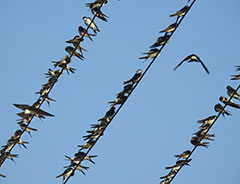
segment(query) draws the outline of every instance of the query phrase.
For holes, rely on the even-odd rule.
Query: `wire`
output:
[[[151,66],[159,55],[165,46],[166,44],[170,39],[181,23],[188,12],[191,8],[195,2],[197,0],[194,0],[189,7],[189,8],[186,12],[181,18],[173,32],[170,33],[168,38],[164,43],[159,50],[156,55],[147,67],[140,78],[133,87],[132,89],[124,101],[119,107],[111,118],[106,127],[102,129],[102,130],[99,134],[101,135],[106,129],[110,124],[114,118],[118,113],[121,109],[132,93],[137,86],[145,75],[150,68]],[[72,177],[72,172],[73,174],[79,165],[80,167],[81,162],[83,161],[84,157],[80,157],[82,158],[78,160],[79,163],[75,165],[68,177],[67,177],[63,183],[64,184],[66,184],[68,180]],[[87,155],[100,138],[101,137],[100,135],[87,151],[86,154]]]

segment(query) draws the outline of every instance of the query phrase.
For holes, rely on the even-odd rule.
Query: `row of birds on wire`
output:
[[[210,129],[218,118],[220,116],[213,115],[198,121],[199,124],[201,124],[198,131],[192,134],[195,135],[191,138],[190,142],[194,147],[193,151],[187,150],[174,156],[178,159],[174,165],[164,168],[171,171],[166,175],[159,178],[163,180],[159,183],[161,184],[169,184],[183,166],[188,165],[189,167],[189,162],[191,161],[190,157],[195,149],[200,146],[203,147],[208,148],[210,142],[204,142],[203,139],[210,141],[214,141],[215,139],[214,140],[215,135],[213,134],[208,134],[208,133]],[[240,109],[240,104],[235,103],[232,99],[233,98],[240,101],[240,95],[237,91],[238,87],[237,89],[235,89],[229,85],[226,87],[227,93],[229,97],[220,96],[219,99],[224,105],[222,105],[219,103],[214,106],[214,108],[215,112],[219,113],[224,117],[226,116],[225,115],[229,116],[233,115],[228,111],[223,106],[228,106],[235,108]],[[239,80],[240,78],[240,74],[236,74],[238,75],[232,75],[232,80]],[[240,72],[240,66],[236,66],[238,72],[239,70]]]
[[[132,92],[136,85],[142,77],[143,71],[139,68],[130,80],[123,82],[123,90],[116,95],[116,99],[112,101],[108,102],[111,106],[109,110],[105,114],[105,116],[99,119],[99,123],[95,124],[91,124],[91,130],[87,131],[87,135],[83,136],[83,140],[86,141],[83,145],[78,145],[79,149],[72,157],[65,155],[66,161],[70,161],[70,165],[64,166],[64,171],[55,178],[63,177],[62,178],[63,183],[66,183],[69,178],[75,174],[75,170],[79,170],[82,174],[86,175],[85,174],[84,170],[88,170],[90,168],[81,164],[85,160],[87,160],[94,164],[95,162],[91,159],[97,157],[97,155],[88,155],[88,154],[92,148],[96,143],[100,137],[104,134],[104,132],[111,121],[116,114],[116,105],[123,105],[127,99],[130,93]],[[154,59],[160,54],[160,50],[155,47],[162,46],[166,44],[170,38],[170,34],[176,29],[178,25],[178,21],[180,17],[184,16],[189,9],[189,6],[185,6],[180,10],[169,16],[172,17],[177,16],[176,22],[160,32],[166,33],[165,35],[158,38],[154,44],[150,46],[150,52],[142,53],[147,55],[139,58],[140,59],[144,59],[145,61],[149,59]],[[194,54],[192,54],[185,58],[175,69],[181,65],[184,61],[193,62],[200,62],[208,74],[209,72],[206,67],[198,56]],[[82,151],[85,150],[85,152]]]
[[[4,162],[7,158],[13,161],[18,157],[18,154],[14,154],[10,153],[14,146],[17,144],[25,148],[27,148],[26,144],[30,143],[20,139],[25,131],[31,136],[31,131],[37,131],[36,128],[29,127],[29,125],[35,115],[42,120],[46,117],[54,117],[54,115],[47,112],[39,108],[44,101],[46,101],[50,107],[50,101],[56,101],[48,96],[51,90],[65,69],[69,75],[69,72],[74,73],[76,69],[70,67],[69,64],[71,61],[71,57],[75,56],[82,60],[84,60],[83,51],[88,51],[82,47],[81,44],[84,41],[83,36],[88,37],[92,42],[92,36],[96,36],[97,32],[101,32],[98,27],[93,20],[89,17],[84,16],[82,19],[87,27],[86,29],[79,25],[78,31],[80,35],[75,36],[73,39],[66,41],[66,43],[71,43],[74,47],[68,45],[65,49],[69,55],[64,56],[60,61],[52,61],[54,64],[54,68],[58,67],[61,69],[53,70],[49,68],[47,73],[45,73],[47,79],[48,77],[48,82],[42,85],[42,89],[35,93],[40,95],[39,99],[32,105],[22,104],[12,104],[16,107],[24,111],[16,114],[21,117],[17,122],[21,129],[18,129],[10,139],[8,140],[6,145],[4,145],[0,151],[0,168]],[[101,7],[105,4],[107,4],[107,0],[97,0],[91,3],[86,3],[86,6],[90,8],[93,15],[106,22],[108,17],[101,11]],[[94,34],[88,32],[89,27],[93,30]],[[0,174],[1,177],[6,177],[6,175]]]

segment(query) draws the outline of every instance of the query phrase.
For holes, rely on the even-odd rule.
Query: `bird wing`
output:
[[[197,57],[199,61],[207,73],[209,74],[209,71],[202,61],[199,57]]]
[[[186,61],[186,58],[180,62],[173,70],[175,71],[177,68],[181,66],[184,61]]]
[[[23,110],[24,110],[30,107],[29,105],[23,104],[13,104],[14,106]]]

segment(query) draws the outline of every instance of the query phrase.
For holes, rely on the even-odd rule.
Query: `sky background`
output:
[[[94,165],[85,160],[83,165],[90,166],[85,176],[78,172],[67,183],[78,183],[91,184],[95,183],[116,184],[129,183],[148,184],[155,184],[160,182],[159,177],[169,173],[163,168],[174,164],[176,160],[173,156],[193,147],[190,143],[191,135],[198,130],[197,120],[216,114],[213,108],[218,101],[219,96],[226,96],[226,86],[238,87],[239,81],[230,81],[230,75],[237,73],[234,66],[239,64],[239,51],[240,35],[239,12],[240,2],[236,0],[213,0],[209,1],[197,1],[162,52],[124,106],[92,150],[90,154],[98,154]],[[171,0],[165,1],[153,0],[143,1],[109,0],[108,4],[103,7],[102,11],[110,17],[109,22],[105,23],[99,19],[95,20],[101,31],[92,42],[86,38],[82,46],[89,51],[84,54],[85,60],[81,61],[76,58],[72,59],[71,66],[77,69],[75,74],[71,75],[64,73],[49,96],[57,100],[51,104],[50,109],[45,102],[41,108],[55,115],[55,118],[47,118],[42,122],[35,117],[30,126],[38,129],[31,139],[26,132],[22,139],[30,142],[27,150],[16,145],[12,152],[20,155],[15,164],[10,160],[6,161],[0,170],[7,178],[0,178],[0,183],[13,184],[17,183],[34,184],[50,183],[54,184],[61,183],[61,179],[55,177],[63,172],[63,167],[70,163],[64,160],[64,155],[72,156],[78,150],[77,145],[84,143],[82,137],[92,124],[102,117],[109,108],[108,101],[115,100],[115,95],[122,90],[122,82],[132,77],[137,69],[145,69],[149,62],[143,63],[139,58],[142,52],[146,52],[161,34],[158,33],[176,20],[168,16],[186,5],[187,0]],[[0,73],[1,87],[0,145],[4,145],[17,129],[17,113],[22,112],[11,104],[15,103],[32,104],[39,97],[34,93],[40,90],[42,84],[47,82],[44,73],[53,66],[51,61],[60,59],[66,54],[64,49],[67,45],[65,41],[75,36],[79,25],[83,25],[82,16],[93,16],[84,3],[92,1],[68,0],[36,1],[26,0],[18,1],[8,0],[1,3],[0,19],[1,25],[0,44],[2,69]],[[189,184],[216,183],[221,184],[230,183],[234,184],[239,182],[238,176],[240,168],[240,149],[239,145],[240,111],[228,107],[233,116],[219,119],[210,132],[216,134],[216,141],[211,143],[208,149],[198,148],[192,156],[191,167],[184,167],[172,182]],[[192,53],[198,54],[210,71],[209,76],[198,63],[184,64],[174,73],[173,68],[185,57]]]

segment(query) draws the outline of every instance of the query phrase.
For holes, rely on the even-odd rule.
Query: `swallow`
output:
[[[0,176],[6,178],[6,176],[2,174],[0,174]]]
[[[226,88],[227,90],[227,94],[230,96],[228,97],[234,96],[232,97],[238,100],[240,100],[240,94],[236,91],[235,93],[235,89],[230,86],[227,86]]]
[[[79,151],[81,152],[75,153],[75,155],[74,156],[79,159],[84,159],[89,161],[93,163],[94,164],[96,163],[91,159],[97,157],[97,155],[87,155],[86,153]]]
[[[176,21],[178,21],[178,19],[182,16],[184,16],[189,9],[189,6],[184,6],[184,7],[175,13],[170,15],[170,17],[172,17],[177,16],[177,20]]]
[[[132,78],[127,81],[124,81],[123,84],[134,83],[138,82],[140,79],[142,75],[142,70],[140,69],[138,69]]]
[[[32,137],[31,132],[32,131],[37,131],[37,129],[30,127],[25,124],[21,124],[20,126],[22,129],[23,130],[27,131],[30,136]]]
[[[127,98],[128,97],[124,95],[126,94],[122,94],[118,95],[118,97],[113,101],[107,102],[113,106],[116,105],[123,104]]]
[[[191,151],[189,150],[187,150],[182,153],[174,156],[178,159],[181,159],[188,158],[191,153]]]
[[[169,42],[169,40],[170,36],[168,35],[163,35],[165,36],[158,37],[157,41],[152,45],[151,44],[150,48],[154,48],[162,45]]]
[[[98,133],[91,134],[83,136],[84,140],[85,141],[89,139],[89,140],[93,139],[97,139],[104,134],[103,133],[102,131],[100,134]]]
[[[65,51],[69,53],[70,56],[73,55],[77,57],[81,60],[85,59],[84,58],[81,54],[76,51],[73,47],[69,46],[65,48]]]
[[[91,124],[91,128],[96,128],[101,129],[102,127],[102,129],[106,127],[108,124],[108,122],[104,121],[99,122],[101,123],[95,124]]]
[[[53,117],[55,116],[51,114],[38,108],[34,107],[34,103],[32,106],[30,106],[26,104],[12,104],[16,107],[22,109],[20,110],[24,110],[24,112],[22,113],[18,113],[18,115],[24,118],[24,115],[31,115],[39,117],[41,120],[41,118],[44,119],[46,115],[47,116]]]
[[[183,64],[183,62],[188,60],[188,63],[193,62],[200,62],[203,67],[208,74],[209,74],[209,72],[207,68],[202,61],[197,55],[193,54],[192,54],[188,56],[181,61],[173,70],[175,71],[179,66]]]
[[[174,23],[172,24],[165,29],[161,31],[160,32],[160,33],[164,32],[167,33],[172,32],[177,28],[178,24],[176,23]]]
[[[206,148],[208,148],[209,144],[208,146],[209,142],[201,142],[198,137],[192,137],[191,139],[191,143],[195,146],[202,146]]]
[[[74,172],[72,168],[69,168],[65,169],[63,173],[55,177],[58,178],[62,176],[63,176],[63,180],[61,181],[64,181],[66,177],[73,176],[74,174]]]
[[[80,164],[81,160],[77,158],[73,158],[66,155],[64,156],[68,159],[65,160],[69,160],[71,163],[70,167],[75,165]]]
[[[199,131],[193,134],[194,136],[195,134],[198,138],[202,138],[200,137],[205,136],[201,139],[211,140],[209,141],[213,141],[215,140],[211,138],[216,136],[213,134],[204,134],[207,132],[200,130]]]
[[[177,171],[172,170],[169,172],[170,173],[164,176],[160,177],[160,179],[170,179],[175,176],[176,172]]]
[[[89,141],[82,145],[78,145],[79,148],[80,146],[80,151],[84,149],[88,149],[92,147],[96,142],[96,140],[92,140],[90,139]]]
[[[76,36],[72,39],[65,42],[68,43],[72,43],[74,46],[75,47],[79,50],[82,56],[83,56],[83,51],[87,52],[88,51],[81,46],[81,45],[84,40],[82,37],[83,36]]]
[[[88,27],[90,25],[90,28],[94,31],[95,35],[97,32],[101,32],[100,31],[98,27],[90,17],[83,16],[85,17],[81,18],[83,19],[86,26]],[[91,25],[89,24],[91,23]]]
[[[170,179],[166,179],[164,180],[163,180],[159,183],[162,184],[170,184]]]
[[[108,22],[107,18],[110,18],[102,12],[100,8],[101,7],[94,7],[96,8],[92,8],[91,11],[93,15],[97,15],[95,16],[102,20],[106,22]]]
[[[45,73],[46,78],[57,77],[59,77],[61,74],[61,70],[60,69],[53,71],[53,70],[49,68],[47,73]]]
[[[184,166],[185,165],[191,166],[188,164],[192,159],[187,159],[189,160],[178,160],[175,165],[167,167],[164,168],[167,169],[172,169],[172,171],[176,171],[180,169],[180,167]]]
[[[238,75],[230,75],[232,76],[231,80],[239,80],[240,78],[240,74],[236,74]]]
[[[150,50],[151,51],[147,52],[141,54],[146,54],[146,56],[140,57],[138,58],[141,59],[145,59],[145,61],[152,58],[156,58],[158,56],[159,52],[159,50],[155,48],[154,49],[150,49]]]
[[[78,165],[76,169],[80,171],[85,175],[86,175],[84,171],[83,170],[83,169],[88,170],[89,168],[89,167],[81,165]],[[71,166],[66,166],[63,168],[69,168]],[[73,166],[75,166],[74,164]]]
[[[104,5],[108,3],[108,1],[106,0],[96,0],[95,2],[91,3],[85,3],[86,7],[87,7],[91,8],[89,9],[100,8]]]
[[[113,105],[106,113],[104,117],[98,120],[99,121],[104,121],[109,122],[115,113],[115,109],[116,109]]]
[[[21,137],[23,135],[23,131],[19,129],[18,130],[17,129],[12,137],[13,139],[17,139]]]
[[[88,37],[91,41],[93,41],[91,37],[92,36],[96,36],[93,34],[89,33],[86,29],[81,26],[79,26],[78,29],[78,31],[80,35]]]
[[[211,125],[215,120],[217,116],[213,115],[214,116],[210,116],[204,119],[200,120],[198,120],[198,123],[202,123],[204,125],[208,124]]]
[[[6,158],[7,158],[15,162],[13,158],[18,158],[18,154],[11,154],[10,152],[6,152]]]
[[[65,68],[65,65],[69,64],[71,61],[70,57],[67,55],[66,55],[59,61],[52,61],[53,64],[54,62],[54,68],[58,67]],[[53,77],[58,77],[56,76],[55,76]],[[66,51],[66,48],[65,49]]]
[[[233,102],[234,101],[229,99],[231,98],[227,98],[225,97],[221,96],[220,95],[219,100],[225,104],[226,106],[226,104],[232,107],[240,109],[240,105]]]
[[[118,95],[120,95],[127,93],[129,94],[132,90],[134,86],[134,83],[130,83],[130,84],[125,85],[123,91],[117,94]],[[123,94],[121,94],[121,93],[122,93]]]
[[[222,105],[218,103],[218,104],[217,104],[214,106],[214,109],[216,112],[221,112],[223,116],[226,114],[227,116],[231,116],[232,114],[225,109],[224,110]],[[221,111],[222,111],[222,112]]]

